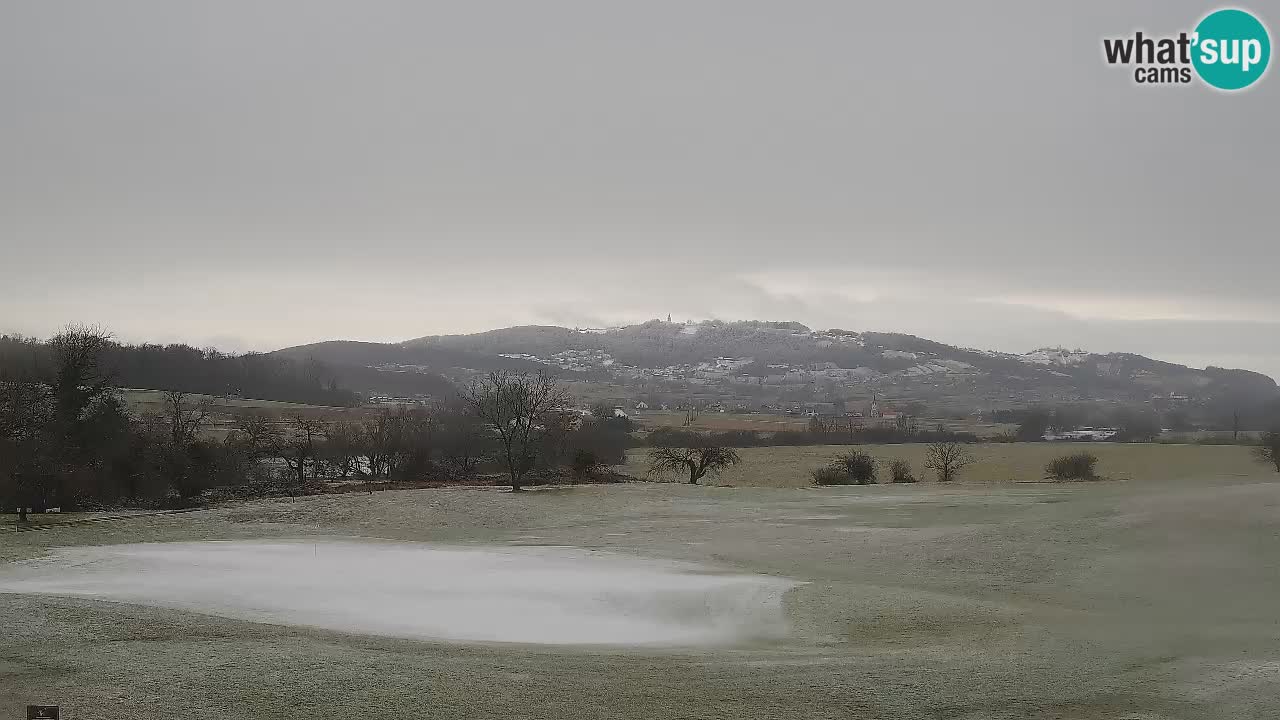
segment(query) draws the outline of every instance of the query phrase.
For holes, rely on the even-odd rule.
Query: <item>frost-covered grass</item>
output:
[[[659,646],[716,645],[784,635],[781,598],[792,582],[765,576],[716,573],[703,566],[558,547],[454,546],[323,538],[304,541],[203,541],[57,548],[51,556],[0,569],[0,592],[70,596],[200,612],[222,617],[392,637],[438,640],[577,645]]]
[[[1087,451],[1098,456],[1097,472],[1104,478],[1111,479],[1162,481],[1203,477],[1245,477],[1265,475],[1265,469],[1253,460],[1250,448],[1239,446],[1182,445],[1153,443],[987,443],[968,446],[978,462],[962,470],[960,483],[987,483],[1039,481],[1045,479],[1045,466],[1052,459],[1066,453]],[[927,482],[934,480],[933,473],[924,467],[927,444],[771,447],[740,449],[741,463],[726,470],[720,476],[703,480],[707,484],[770,487],[799,487],[813,484],[812,471],[825,465],[835,456],[853,449],[865,450],[875,456],[881,471],[880,482],[887,482],[889,461],[900,458],[910,463],[918,479]],[[630,451],[624,472],[643,477],[648,469],[646,448]]]
[[[643,719],[664,718],[1172,718],[1280,717],[1280,637],[1275,620],[1280,574],[1280,483],[1261,471],[1247,479],[1216,475],[1122,482],[1029,485],[964,483],[815,488],[709,487],[651,484],[539,488],[517,495],[490,489],[419,490],[264,500],[184,515],[149,517],[0,536],[0,561],[29,561],[60,547],[210,541],[295,542],[337,536],[373,538],[392,547],[510,548],[537,554],[557,545],[611,557],[670,560],[654,583],[685,562],[715,568],[709,583],[734,575],[762,575],[801,582],[782,597],[788,634],[726,644],[556,645],[410,639],[310,626],[269,624],[181,609],[49,595],[0,593],[0,717],[20,717],[27,702],[60,702],[67,717],[156,718],[157,708],[185,720],[358,717]],[[392,619],[412,614],[370,587],[365,570],[346,562],[327,569],[295,602],[324,606],[326,594],[345,595]],[[540,622],[530,585],[503,578],[518,587],[500,624]],[[688,618],[708,617],[702,610],[686,605]],[[210,585],[236,591],[211,573]],[[601,585],[616,586],[604,566]]]

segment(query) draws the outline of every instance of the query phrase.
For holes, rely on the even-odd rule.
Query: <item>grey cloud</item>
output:
[[[633,322],[671,312],[696,316],[793,318],[815,325],[902,330],[961,344],[1011,349],[1058,343],[1204,359],[1256,359],[1260,369],[1280,370],[1280,337],[1265,320],[1280,310],[1275,273],[1277,79],[1232,97],[1197,88],[1140,88],[1101,61],[1100,38],[1132,31],[1177,32],[1205,12],[1200,3],[959,3],[587,2],[184,2],[129,0],[117,3],[7,3],[0,11],[0,244],[0,328],[43,334],[67,320],[95,320],[136,338],[228,339],[261,349],[327,337],[391,339],[528,322]],[[1102,311],[1086,320],[1061,310],[1076,300]],[[1213,324],[1160,317],[1198,307]],[[1142,322],[1125,314],[1146,304]]]

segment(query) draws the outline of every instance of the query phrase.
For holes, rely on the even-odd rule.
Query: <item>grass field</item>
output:
[[[633,648],[424,641],[366,635],[83,598],[0,593],[0,717],[20,717],[27,702],[59,703],[68,718],[239,720],[346,717],[599,719],[736,718],[983,720],[1209,720],[1280,717],[1280,626],[1275,621],[1280,574],[1280,482],[1258,469],[1247,479],[1214,474],[1066,485],[920,485],[843,488],[729,488],[655,484],[544,488],[518,495],[487,489],[419,490],[257,501],[178,516],[146,517],[0,536],[0,582],[9,562],[38,558],[56,547],[146,542],[354,537],[463,546],[566,546],[697,564],[797,581],[784,598],[787,636],[724,647]],[[403,593],[405,583],[362,577],[359,596],[373,617],[384,607],[383,589]],[[519,619],[524,609],[515,596],[494,610]],[[299,602],[322,586],[298,586]]]
[[[1088,450],[1099,457],[1098,472],[1108,479],[1173,479],[1203,477],[1246,477],[1258,474],[1260,470],[1248,447],[1121,443],[991,443],[968,446],[978,461],[963,471],[959,482],[970,483],[1024,482],[1043,480],[1045,464],[1059,455]],[[887,461],[897,458],[908,460],[920,481],[933,481],[931,474],[924,466],[927,444],[898,444],[891,445],[770,447],[739,449],[742,463],[702,482],[712,485],[775,487],[798,487],[812,484],[811,471],[825,465],[834,456],[854,448],[869,452],[879,461],[881,478],[884,482]],[[647,477],[648,450],[641,448],[630,451],[623,472],[639,477]],[[661,479],[679,480],[677,475],[665,475]]]

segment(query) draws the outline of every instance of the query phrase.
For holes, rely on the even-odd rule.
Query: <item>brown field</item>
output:
[[[1248,447],[1126,443],[989,443],[969,446],[978,461],[964,470],[959,483],[1035,482],[1044,479],[1044,466],[1053,458],[1073,452],[1090,451],[1099,457],[1098,472],[1106,478],[1118,480],[1176,479],[1212,476],[1227,478],[1256,476],[1260,471]],[[824,465],[834,456],[855,447],[869,452],[880,461],[883,482],[887,461],[897,458],[908,460],[920,481],[933,481],[932,475],[924,466],[927,444],[899,444],[891,445],[773,447],[739,449],[742,463],[703,483],[714,485],[777,487],[796,487],[812,485],[811,471]],[[640,448],[630,452],[623,472],[644,477],[647,472],[647,449]]]
[[[1158,439],[1162,442],[1179,443],[1192,443],[1196,442],[1215,443],[1227,443],[1242,439],[1258,441],[1264,433],[1260,431],[1244,431],[1235,432],[1228,430],[1195,430],[1193,431],[1166,431],[1161,433]]]
[[[715,431],[746,430],[762,432],[774,432],[788,430],[805,430],[808,426],[809,418],[787,415],[736,413],[702,412],[689,428],[700,431]],[[686,414],[681,411],[635,411],[631,417],[644,429],[649,430],[659,427],[683,427]]]
[[[955,432],[967,432],[976,435],[980,438],[991,438],[1001,435],[1014,433],[1018,428],[1017,424],[1006,423],[984,422],[973,420],[936,419],[921,419],[919,423],[921,428],[928,429],[933,429],[940,424],[944,429]]]
[[[221,439],[233,428],[235,417],[242,413],[261,413],[280,420],[296,416],[334,421],[358,421],[378,411],[378,408],[368,406],[351,408],[324,406],[255,399],[231,398],[193,393],[189,395],[193,402],[203,402],[207,404],[209,416],[201,434],[214,439]],[[136,414],[163,414],[165,410],[165,392],[160,390],[126,389],[121,393],[130,411]]]
[[[700,431],[719,431],[744,430],[762,432],[807,430],[810,421],[807,417],[783,414],[702,412],[689,428]],[[986,438],[1015,431],[1018,426],[1012,424],[990,423],[962,420],[921,418],[919,424],[921,428],[933,429],[940,425],[947,430],[958,432],[968,432]],[[659,427],[683,427],[686,416],[682,411],[648,411],[631,411],[631,417],[644,429],[649,430]],[[868,420],[854,420],[869,426],[878,421]]]
[[[323,406],[266,400],[222,397],[192,393],[188,396],[198,402],[204,400],[210,407],[211,411],[229,414],[244,411],[264,412],[273,414],[286,415],[298,413],[313,414],[342,414],[354,410],[350,408]],[[163,411],[166,391],[141,389],[124,389],[121,393],[129,407],[137,411]]]

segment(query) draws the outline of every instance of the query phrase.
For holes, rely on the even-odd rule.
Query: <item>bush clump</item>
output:
[[[814,471],[812,474],[817,485],[859,485],[874,484],[876,480],[876,461],[870,454],[859,450],[854,450],[836,456],[828,466]]]
[[[891,461],[889,465],[892,483],[915,483],[917,480],[913,473],[910,463],[903,459],[898,458]]]
[[[854,483],[859,485],[872,484],[876,483],[876,461],[869,453],[858,450],[853,450],[836,457],[835,463],[842,467]]]
[[[1098,459],[1096,455],[1088,452],[1081,452],[1058,457],[1047,464],[1046,471],[1047,477],[1056,481],[1090,480],[1097,479],[1096,466]]]
[[[816,485],[823,486],[844,485],[851,484],[849,478],[842,468],[833,465],[829,465],[813,470],[811,473]]]
[[[583,480],[595,479],[604,472],[605,467],[593,450],[580,449],[574,452],[571,463],[571,473],[576,479]]]
[[[1273,431],[1265,434],[1261,439],[1261,444],[1254,449],[1255,456],[1258,461],[1269,464],[1274,466],[1277,472],[1280,472],[1280,432]]]

